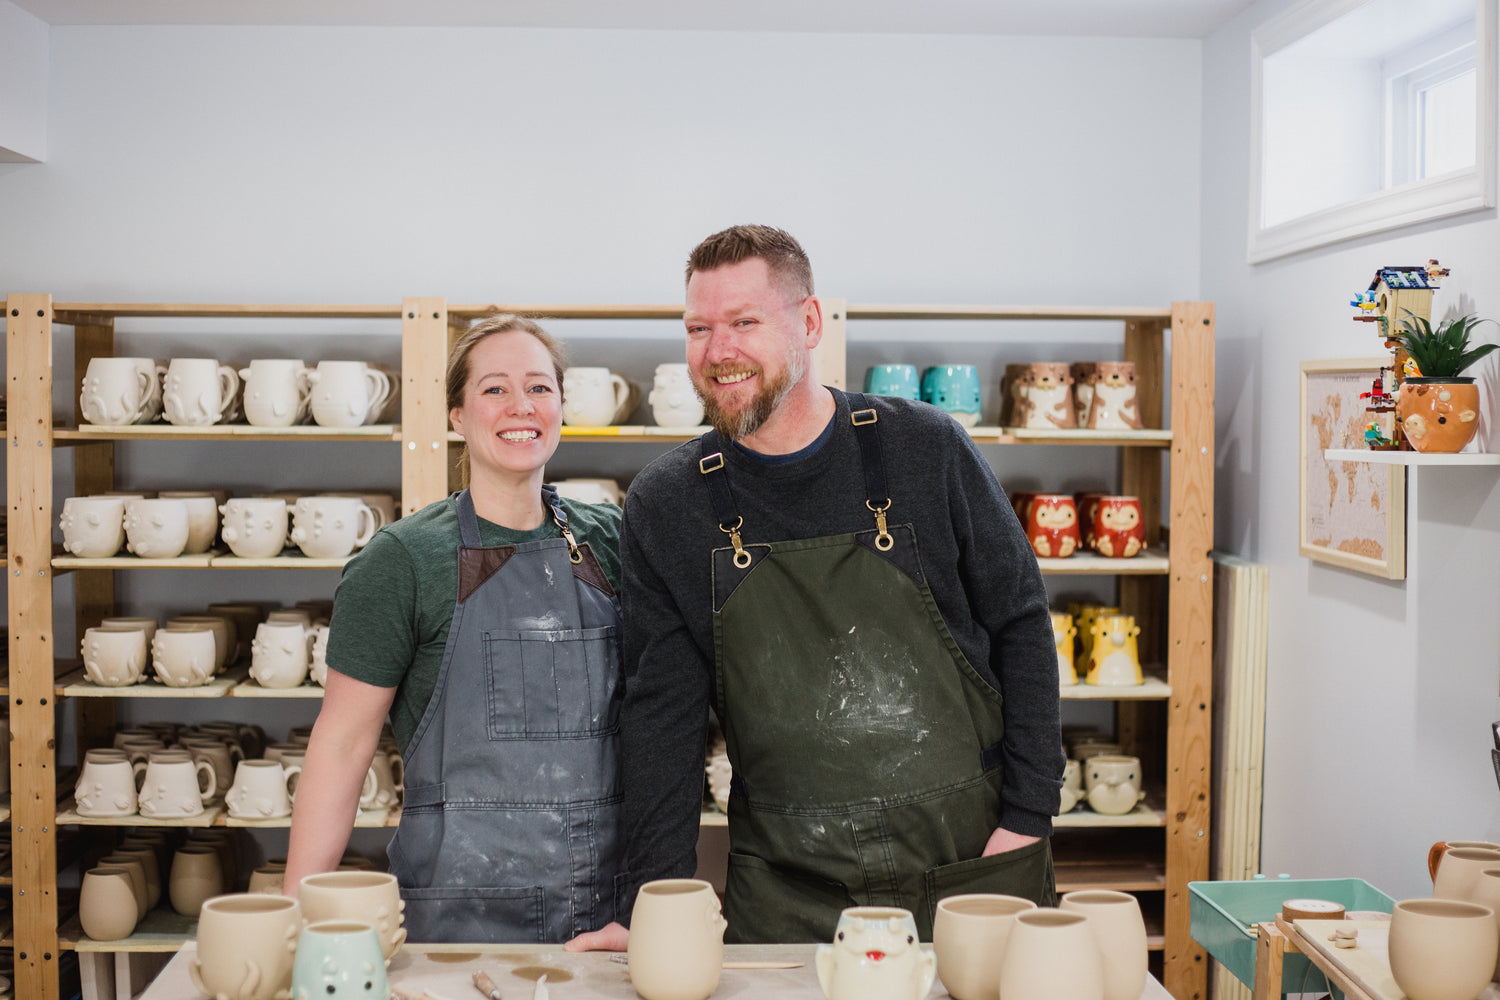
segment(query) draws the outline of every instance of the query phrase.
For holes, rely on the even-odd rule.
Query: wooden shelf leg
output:
[[[1257,924],[1257,949],[1253,995],[1253,1000],[1280,1000],[1283,994],[1282,983],[1284,956],[1289,948],[1295,953],[1297,949],[1289,944],[1280,930],[1272,923]]]

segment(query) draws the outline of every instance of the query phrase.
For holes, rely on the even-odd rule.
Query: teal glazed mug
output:
[[[372,925],[355,920],[330,920],[311,923],[303,929],[298,941],[292,977],[291,1000],[390,1000],[390,990],[380,942]]]
[[[928,367],[924,372],[921,381],[921,399],[949,413],[964,427],[974,427],[979,421],[981,405],[980,382],[977,369],[974,365],[948,365]]]
[[[911,364],[885,364],[872,366],[867,369],[864,386],[864,393],[916,400],[921,398],[917,369]]]

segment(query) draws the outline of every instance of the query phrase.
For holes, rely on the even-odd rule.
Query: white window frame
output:
[[[1320,246],[1435,219],[1490,208],[1495,205],[1496,77],[1496,0],[1476,0],[1475,36],[1476,100],[1476,166],[1423,180],[1411,181],[1335,206],[1268,227],[1262,225],[1263,115],[1263,62],[1271,55],[1362,5],[1367,0],[1306,0],[1256,29],[1251,38],[1251,157],[1247,260],[1259,263]]]

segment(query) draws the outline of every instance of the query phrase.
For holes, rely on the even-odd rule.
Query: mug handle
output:
[[[360,808],[367,809],[374,807],[378,791],[378,780],[372,767],[366,771],[361,790],[359,801]]]
[[[137,795],[141,792],[144,786],[145,776],[147,765],[145,760],[133,760],[132,767]]]
[[[370,386],[370,401],[363,423],[368,424],[378,418],[389,396],[391,389],[390,378],[376,368],[367,367],[364,375]]]
[[[150,409],[152,374],[138,368],[136,371],[138,384],[138,401],[133,413],[127,410],[126,419],[132,423],[139,423],[149,419]]]
[[[393,776],[393,782],[395,789],[398,793],[404,793],[404,762],[399,754],[389,755],[390,764]]]
[[[206,804],[215,796],[217,789],[217,774],[212,762],[206,758],[200,758],[195,761],[195,769],[199,778],[199,789],[200,799]]]
[[[240,384],[240,380],[233,367],[221,363],[218,367],[218,378],[220,383],[221,399],[215,422],[223,419],[225,415],[234,404]]]
[[[1442,858],[1448,849],[1448,844],[1444,841],[1437,841],[1430,847],[1428,858],[1428,866],[1430,878],[1435,883],[1436,873],[1441,862]]]
[[[364,530],[359,531],[354,542],[354,549],[361,549],[369,542],[380,525],[378,524],[379,518],[375,510],[368,505],[362,503],[358,512],[358,518],[364,520]]]
[[[628,403],[631,393],[630,384],[619,373],[611,372],[610,378],[615,397],[614,422],[618,423],[626,418],[630,414],[620,412]]]
[[[302,770],[302,765],[293,764],[284,766],[284,782],[289,800],[294,803],[296,796],[296,788],[292,779],[298,776],[298,780],[295,785],[300,786],[300,774]]]

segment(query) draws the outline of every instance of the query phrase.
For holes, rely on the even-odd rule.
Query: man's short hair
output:
[[[691,253],[686,268],[686,279],[690,280],[695,272],[713,270],[755,258],[763,259],[784,291],[799,299],[814,294],[813,276],[809,259],[796,239],[783,230],[762,225],[738,225],[706,237]]]

